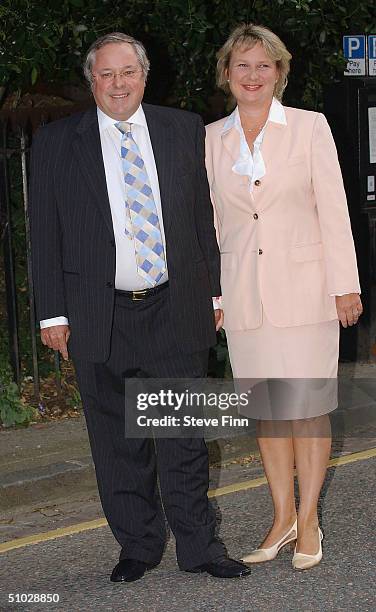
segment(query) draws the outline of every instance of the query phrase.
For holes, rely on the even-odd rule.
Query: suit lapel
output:
[[[92,107],[83,116],[77,128],[76,135],[72,143],[73,150],[85,181],[88,187],[92,192],[93,196],[93,200],[98,207],[103,216],[106,225],[113,237],[113,227],[104,166],[100,138],[96,107]]]
[[[266,175],[261,180],[265,190],[260,193],[257,204],[257,210],[260,212],[269,207],[274,200],[269,197],[269,186],[274,192],[275,188],[275,177],[278,176],[278,172],[285,162],[286,157],[285,150],[287,127],[286,125],[269,122],[266,128],[261,148],[261,151],[265,165],[266,171]]]
[[[232,128],[225,132],[221,135],[223,145],[231,157],[234,163],[236,162],[239,157],[240,145],[240,136],[238,131],[234,126]]]
[[[283,144],[287,126],[279,123],[269,122],[266,127],[264,137],[261,147],[261,151],[264,161],[267,173],[269,169],[271,170],[273,166],[280,166],[282,160],[280,156],[280,150]]]
[[[172,126],[168,120],[158,112],[158,110],[152,106],[147,104],[143,104],[143,108],[147,123],[157,170],[161,201],[163,216],[163,222],[165,233],[167,233],[172,219],[174,188],[174,169],[175,165],[174,161],[175,157],[174,152]]]

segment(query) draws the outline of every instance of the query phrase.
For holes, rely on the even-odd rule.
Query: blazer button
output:
[[[113,283],[109,281],[109,282],[106,283],[106,287],[111,288],[113,288]]]
[[[259,255],[263,254],[263,250],[261,249],[259,249],[258,252]]]
[[[110,240],[110,245],[113,247],[115,247],[115,240],[113,239]]]
[[[254,185],[256,186],[260,186],[261,185],[261,181],[257,179],[257,180],[254,181]]]
[[[258,215],[259,214],[255,213],[254,212],[253,217],[256,221],[258,219]]]

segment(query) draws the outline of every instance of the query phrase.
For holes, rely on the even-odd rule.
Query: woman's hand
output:
[[[341,296],[336,296],[336,305],[338,317],[339,321],[342,323],[343,327],[351,326],[357,323],[359,317],[362,313],[363,309],[361,301],[359,294],[355,293],[352,293]]]
[[[214,312],[215,319],[216,331],[218,331],[222,328],[224,321],[224,317],[223,310],[221,309],[216,309]]]

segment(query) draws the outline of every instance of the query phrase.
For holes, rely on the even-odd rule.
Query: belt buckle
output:
[[[139,301],[145,299],[147,292],[147,291],[145,288],[144,290],[132,291],[132,301]]]

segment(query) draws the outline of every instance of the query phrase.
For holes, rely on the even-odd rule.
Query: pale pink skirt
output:
[[[339,348],[339,321],[335,320],[309,325],[304,325],[286,328],[273,326],[263,312],[263,325],[257,329],[242,331],[226,331],[229,353],[233,374],[238,390],[250,389],[250,403],[242,413],[252,418],[282,420],[310,418],[329,413],[337,407],[337,379]]]

